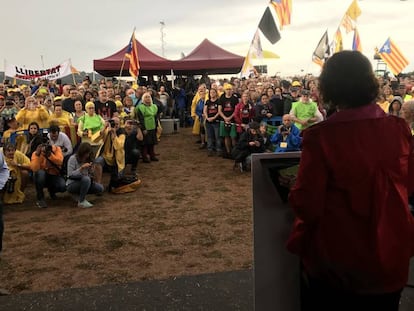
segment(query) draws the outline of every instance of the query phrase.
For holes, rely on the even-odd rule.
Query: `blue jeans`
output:
[[[220,136],[219,138],[219,123],[217,122],[212,123],[206,122],[207,136],[207,150],[212,151],[214,147],[216,147],[215,148],[217,152],[221,152],[222,150],[222,141]],[[214,142],[215,142],[215,146],[214,146]]]
[[[36,189],[37,196],[37,200],[43,200],[44,198],[44,194],[43,190],[46,186],[48,189],[50,194],[54,194],[58,192],[65,192],[66,190],[66,185],[65,180],[62,176],[52,175],[43,170],[38,170],[40,171],[34,172],[34,181]]]
[[[80,180],[75,180],[68,184],[67,189],[68,192],[74,194],[79,194],[79,202],[81,202],[85,200],[86,196],[87,193],[92,194],[101,193],[105,190],[104,189],[103,185],[93,182],[89,176],[82,176]]]

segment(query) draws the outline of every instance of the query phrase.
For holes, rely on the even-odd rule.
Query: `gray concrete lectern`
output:
[[[300,152],[275,154],[271,153],[257,154],[252,155],[253,214],[254,234],[254,306],[256,311],[280,310],[285,311],[300,311],[300,265],[299,258],[287,251],[285,245],[290,232],[294,217],[293,212],[287,204],[288,189],[278,183],[278,171],[298,164],[300,159]]]

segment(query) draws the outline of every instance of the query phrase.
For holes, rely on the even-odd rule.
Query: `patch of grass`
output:
[[[73,237],[70,237],[62,235],[47,235],[41,238],[51,247],[54,248],[61,248],[65,249],[73,245],[77,241],[74,241]]]
[[[218,250],[214,250],[212,251],[207,253],[203,253],[202,256],[206,258],[223,258],[223,253]]]
[[[96,252],[96,250],[94,248],[90,247],[80,247],[76,249],[79,255],[93,253],[91,252]]]
[[[34,274],[40,274],[44,273],[51,272],[59,270],[57,267],[47,266],[48,267],[44,267],[34,268],[26,269],[25,272],[27,274],[33,275]]]
[[[193,245],[197,245],[206,246],[208,247],[217,244],[218,240],[216,236],[214,236],[214,234],[208,231],[200,231],[196,233],[196,235],[191,236],[191,239],[190,244]]]
[[[116,234],[112,234],[110,237],[105,240],[105,245],[107,250],[109,251],[113,251],[118,249],[124,246],[125,242],[123,239],[119,238]]]
[[[228,218],[226,221],[226,223],[231,225],[242,224],[249,222],[249,219],[241,218]]]
[[[184,253],[184,251],[180,249],[169,249],[171,250],[167,250],[162,253],[167,256],[169,255],[178,256],[182,256]]]
[[[95,270],[98,266],[100,264],[93,262],[85,262],[83,263],[82,263],[75,265],[75,268],[81,270]]]
[[[215,187],[217,188],[213,188],[212,191],[215,192],[221,192],[225,193],[226,192],[230,192],[231,190],[226,187]]]
[[[182,193],[174,193],[174,194],[168,197],[168,199],[175,202],[176,203],[178,203],[182,201],[186,196],[186,194]]]
[[[172,244],[173,243],[169,240],[159,240],[154,242],[154,246],[158,247],[162,247],[171,246]]]
[[[162,231],[171,229],[171,225],[168,225],[163,222],[157,222],[153,224],[152,227],[155,231]]]
[[[32,223],[38,222],[40,223],[47,222],[49,221],[47,217],[46,217],[34,216],[36,217],[31,217],[30,220]]]

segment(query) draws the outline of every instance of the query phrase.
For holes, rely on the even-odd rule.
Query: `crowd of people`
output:
[[[212,80],[205,74],[198,81],[191,78],[179,78],[174,85],[164,77],[138,84],[116,83],[111,78],[93,82],[87,76],[81,83],[60,85],[55,81],[38,80],[26,85],[0,84],[0,129],[3,156],[10,170],[10,176],[3,199],[6,204],[24,202],[24,190],[31,180],[35,183],[38,207],[46,207],[44,188],[48,189],[50,198],[55,198],[57,193],[70,190],[80,207],[91,207],[85,195],[77,195],[85,189],[73,191],[81,183],[78,177],[71,176],[74,170],[80,170],[94,177],[88,191],[102,193],[102,173],[107,170],[111,176],[110,188],[125,176],[137,176],[137,166],[140,158],[144,164],[159,161],[154,150],[160,138],[161,118],[178,118],[181,127],[192,126],[193,134],[198,137],[199,148],[207,151],[208,157],[218,156],[235,160],[234,167],[244,171],[249,170],[251,154],[261,152],[285,152],[301,150],[301,132],[308,127],[325,119],[332,111],[323,105],[319,97],[318,80],[311,75],[286,79],[275,77],[261,77],[246,79]],[[407,78],[396,81],[379,78],[381,88],[376,103],[388,114],[404,117],[413,129],[414,126],[414,103],[409,100],[414,87],[412,81]],[[83,153],[90,149],[90,155],[78,155],[77,151],[82,146]],[[89,162],[84,164],[82,158],[87,158]]]

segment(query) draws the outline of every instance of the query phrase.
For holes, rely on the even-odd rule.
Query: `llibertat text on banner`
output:
[[[10,64],[6,64],[5,69],[5,76],[10,77],[16,78],[22,80],[31,80],[42,79],[53,80],[61,78],[66,76],[72,74],[71,68],[71,64],[70,60],[67,60],[56,66],[50,68],[44,69],[36,69],[28,68],[23,66]]]

